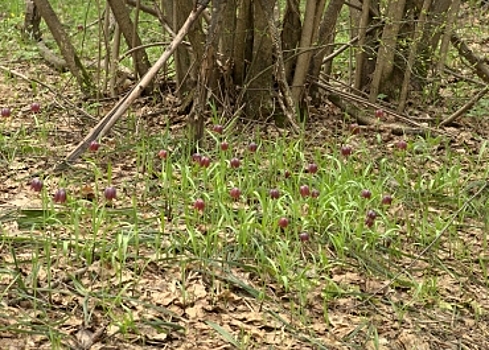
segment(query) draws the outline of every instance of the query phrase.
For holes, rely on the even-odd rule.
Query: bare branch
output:
[[[156,74],[163,66],[176,49],[190,29],[192,25],[198,18],[209,1],[205,1],[204,5],[200,5],[192,11],[172,42],[154,65],[150,69],[137,85],[113,107],[111,111],[106,115],[65,159],[63,162],[56,167],[55,171],[63,170],[70,163],[77,159],[88,147],[90,142],[105,135],[129,107],[136,98],[140,96],[142,91],[146,88]]]

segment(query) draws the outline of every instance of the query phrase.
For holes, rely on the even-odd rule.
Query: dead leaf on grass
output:
[[[205,288],[205,286],[200,283],[196,283],[189,286],[186,291],[187,297],[187,303],[190,302],[195,302],[196,300],[203,299],[207,296],[207,292]]]
[[[78,343],[78,345],[81,349],[86,350],[90,349],[94,342],[94,333],[91,331],[83,328],[78,331],[76,335],[76,339]]]
[[[397,343],[400,349],[407,349],[426,350],[430,350],[430,345],[424,340],[421,337],[411,333],[411,332],[407,330],[403,330],[405,331],[402,331],[398,338],[396,343]]]
[[[366,350],[389,350],[393,349],[389,346],[389,344],[388,340],[382,337],[379,337],[375,342],[372,340],[368,341],[366,344]],[[405,349],[409,349],[411,348],[407,348]]]
[[[189,320],[200,320],[205,318],[206,312],[205,310],[208,305],[207,301],[200,301],[195,303],[192,307],[187,307],[185,310],[185,314],[188,316]]]
[[[178,297],[178,295],[173,292],[169,291],[161,292],[157,291],[155,292],[151,292],[150,296],[153,303],[157,305],[167,306],[173,303]]]
[[[370,278],[365,281],[365,292],[368,293],[376,292],[377,291],[384,287],[386,284],[385,282],[377,280],[375,280],[371,278]]]

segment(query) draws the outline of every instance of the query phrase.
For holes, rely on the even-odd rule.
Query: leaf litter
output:
[[[10,247],[0,242],[0,260],[5,268],[0,275],[2,297],[0,323],[0,349],[52,349],[49,333],[59,335],[64,348],[87,349],[223,349],[232,347],[290,349],[451,349],[460,346],[471,349],[489,349],[487,274],[480,262],[488,260],[484,235],[487,224],[471,216],[456,225],[457,229],[450,233],[455,239],[441,239],[439,249],[415,264],[406,276],[382,291],[369,303],[359,306],[358,301],[378,290],[388,282],[387,278],[406,267],[423,248],[412,245],[415,222],[454,213],[436,202],[426,208],[424,219],[411,208],[418,203],[398,203],[388,209],[389,214],[400,218],[399,240],[405,251],[395,253],[379,250],[378,257],[351,254],[342,260],[330,249],[326,257],[331,263],[328,271],[316,271],[305,258],[300,267],[309,266],[308,276],[313,286],[303,301],[296,290],[288,290],[256,273],[256,261],[245,261],[240,264],[196,259],[189,247],[180,247],[179,251],[159,253],[145,244],[136,245],[131,230],[133,222],[161,216],[157,208],[140,205],[137,213],[120,210],[124,203],[129,203],[147,187],[137,180],[141,175],[132,154],[117,154],[116,143],[110,144],[100,158],[101,164],[112,164],[112,180],[127,185],[109,212],[118,218],[97,233],[105,236],[95,238],[93,228],[99,223],[89,213],[89,205],[80,208],[75,227],[63,228],[56,216],[43,227],[16,214],[2,216],[5,210],[15,208],[26,215],[45,219],[52,214],[51,208],[45,208],[38,196],[27,189],[26,179],[33,170],[49,170],[53,162],[62,158],[71,141],[82,134],[65,118],[55,112],[62,135],[50,134],[46,142],[28,140],[29,147],[36,145],[44,148],[41,155],[26,156],[18,154],[8,162],[8,172],[0,174],[0,222],[3,240],[12,240]],[[339,142],[344,124],[340,118],[323,119],[318,114],[310,119],[311,150],[324,150],[332,142]],[[172,222],[164,216],[143,226],[141,237],[162,233],[161,247],[166,247],[170,235],[182,235],[186,227],[183,214],[192,201],[186,198],[185,205],[171,209],[183,218]],[[478,154],[483,142],[469,126],[448,146],[461,155]],[[103,184],[77,168],[68,175],[82,178],[79,188],[72,188],[70,192],[97,203],[97,191]],[[20,125],[35,130],[35,123],[21,106],[16,106],[16,116],[3,132],[11,136]],[[427,172],[438,173],[443,159],[436,152],[426,157],[425,163],[413,164],[412,170],[423,177]],[[372,159],[381,159],[385,156],[376,144],[377,130],[362,130]],[[420,190],[413,181],[409,187],[413,195],[428,197],[433,185]],[[22,82],[15,85],[15,96],[31,97],[30,89]],[[80,258],[75,241],[92,247],[92,253]],[[12,102],[9,89],[0,82],[0,91],[7,91],[0,98],[0,105]],[[380,131],[379,137],[393,149],[395,140],[387,131]],[[102,241],[106,250],[119,252],[102,261],[98,255]],[[458,257],[454,245],[470,246],[470,255]],[[481,174],[462,173],[460,181],[485,179]],[[214,229],[200,222],[197,231],[203,235],[214,234]],[[226,232],[221,230],[219,244],[236,245],[235,239],[225,240]],[[49,107],[50,96],[38,95],[44,110]],[[154,117],[140,123],[164,125],[161,119]],[[246,204],[231,203],[235,211],[251,209]],[[455,194],[447,187],[439,192],[451,199]],[[311,257],[315,242],[301,252]],[[55,189],[58,179],[50,178],[47,184]],[[291,267],[290,276],[301,273],[301,268]],[[174,130],[181,128],[181,119],[175,118]],[[356,150],[362,145],[355,139],[352,144]],[[145,113],[152,113],[152,106],[144,106]],[[182,174],[175,174],[176,181],[184,181]],[[299,313],[295,309],[305,303],[306,307]],[[59,245],[50,245],[53,235]],[[462,164],[462,168],[470,169],[472,164]],[[32,72],[31,67],[15,67]],[[159,198],[160,193],[155,192],[152,199]]]

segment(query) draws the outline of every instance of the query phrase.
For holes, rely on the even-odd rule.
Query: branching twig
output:
[[[39,80],[34,78],[30,78],[16,71],[0,65],[0,69],[8,73],[16,76],[30,83],[34,82],[44,87],[48,90],[66,103],[70,108],[75,109],[79,112],[85,117],[93,121],[97,121],[97,119],[92,116],[84,110],[78,107],[53,88],[47,84]]]

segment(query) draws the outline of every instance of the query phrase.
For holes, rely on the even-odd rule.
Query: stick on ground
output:
[[[108,113],[91,131],[65,159],[65,160],[56,167],[55,171],[63,170],[70,163],[76,160],[88,147],[91,142],[105,135],[125,112],[136,98],[140,96],[142,91],[146,88],[156,74],[163,66],[173,53],[189,31],[192,25],[204,10],[209,2],[208,0],[199,4],[189,15],[186,21],[165,51],[158,60],[136,86],[117,103]]]

